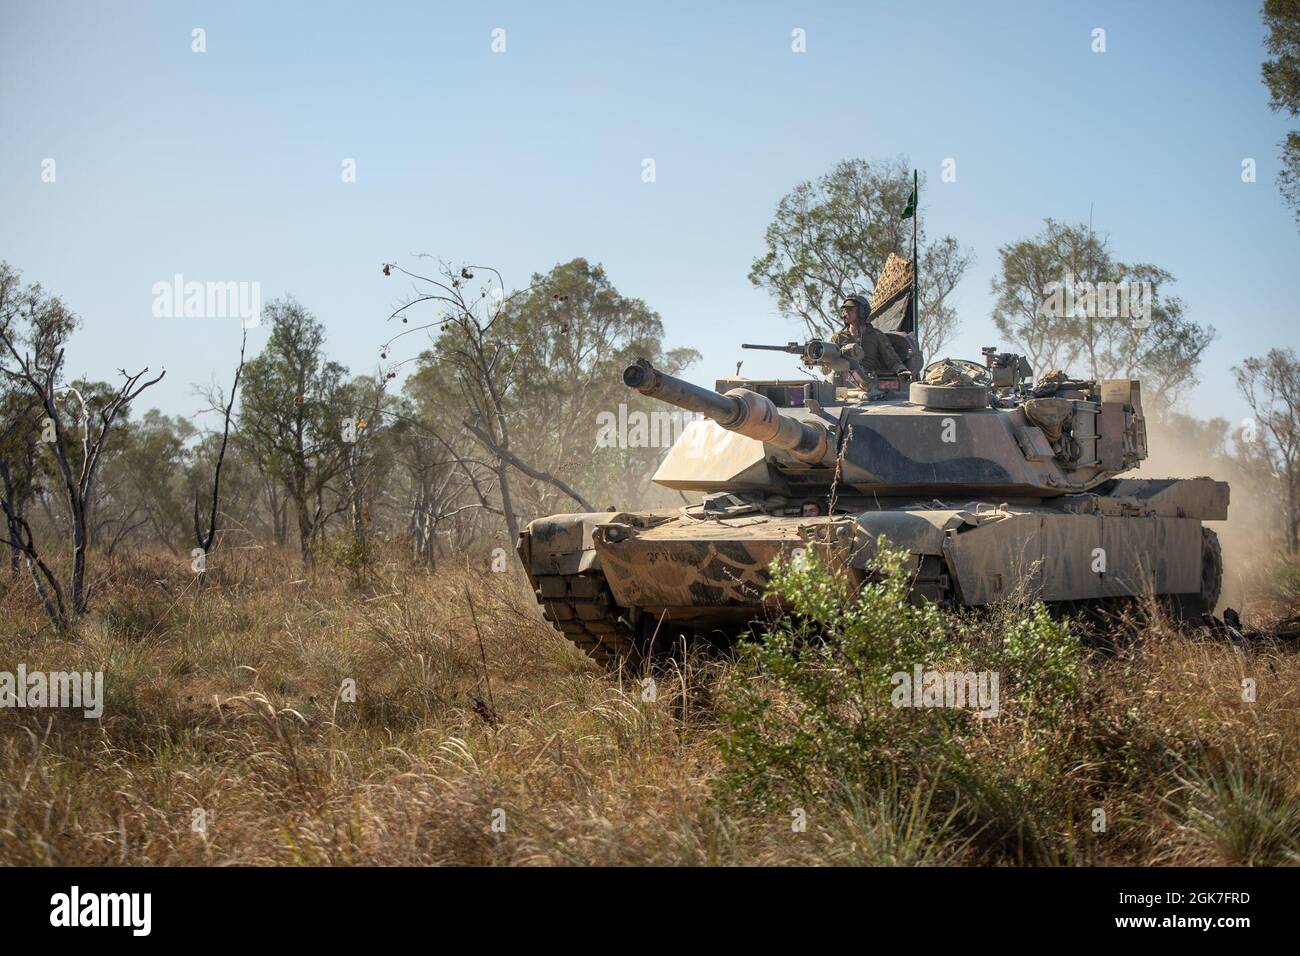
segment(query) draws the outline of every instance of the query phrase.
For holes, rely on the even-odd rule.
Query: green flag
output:
[[[905,208],[902,213],[900,219],[905,220],[913,217],[916,211],[918,198],[916,185],[914,180],[914,185]]]

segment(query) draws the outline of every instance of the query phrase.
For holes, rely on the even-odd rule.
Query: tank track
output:
[[[622,661],[635,662],[640,658],[633,631],[623,620],[624,610],[617,605],[604,577],[597,572],[561,575],[540,575],[536,577],[537,593],[545,618],[586,654],[603,665],[612,666]]]

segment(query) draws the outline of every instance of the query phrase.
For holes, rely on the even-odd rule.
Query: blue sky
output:
[[[260,282],[264,300],[292,292],[327,324],[330,354],[358,373],[374,369],[388,313],[408,287],[381,275],[380,263],[421,254],[497,265],[514,285],[577,255],[601,262],[620,291],[643,298],[663,317],[668,345],[694,345],[705,357],[690,375],[706,382],[745,358],[747,374],[795,372],[794,359],[740,352],[740,341],[785,341],[799,332],[746,277],[775,204],[792,186],[844,158],[906,155],[930,177],[921,208],[930,235],[953,233],[977,258],[954,297],[964,325],[954,355],[995,343],[989,288],[999,245],[1036,232],[1044,216],[1094,223],[1121,259],[1150,261],[1172,272],[1190,317],[1219,329],[1188,407],[1200,415],[1244,416],[1228,369],[1247,355],[1300,343],[1292,282],[1300,261],[1300,233],[1273,184],[1285,119],[1270,112],[1259,74],[1264,33],[1256,2],[987,2],[542,4],[34,3],[0,0],[0,256],[66,299],[86,323],[69,350],[69,372],[110,378],[118,367],[166,366],[169,377],[147,397],[169,413],[190,415],[202,406],[194,387],[228,379],[239,349],[235,321],[154,318],[152,286],[181,272],[187,279]],[[1258,182],[1241,182],[1241,161],[1256,159]],[[792,29],[806,30],[807,53],[791,52]],[[940,182],[943,159],[956,159],[957,182]],[[191,52],[192,29],[205,29],[207,53]],[[642,159],[655,159],[657,182],[642,182]],[[1106,30],[1106,53],[1091,52],[1095,27]],[[356,160],[357,182],[341,182],[342,162]],[[44,159],[56,160],[56,182],[40,181]],[[490,50],[495,28],[505,29],[506,53]]]

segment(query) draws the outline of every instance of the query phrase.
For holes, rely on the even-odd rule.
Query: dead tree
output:
[[[512,469],[530,478],[550,484],[579,504],[586,511],[596,510],[577,490],[561,479],[521,459],[512,448],[506,396],[513,385],[507,344],[493,335],[493,330],[515,298],[528,292],[527,288],[507,295],[500,274],[495,269],[485,268],[497,281],[471,289],[475,265],[456,270],[443,263],[437,278],[413,273],[391,263],[384,266],[386,276],[396,271],[426,285],[425,289],[399,307],[389,316],[408,323],[407,311],[426,302],[442,306],[447,314],[442,319],[399,333],[384,346],[384,355],[396,339],[416,331],[446,327],[439,344],[449,361],[462,397],[471,414],[462,424],[466,432],[491,456],[493,473],[509,540],[513,543],[519,539],[519,518],[515,510]],[[476,481],[471,482],[482,503],[486,504]]]
[[[7,526],[17,537],[7,537],[4,543],[17,547],[23,555],[45,609],[56,626],[63,630],[86,610],[90,594],[86,579],[89,515],[95,480],[108,437],[115,421],[134,399],[165,376],[165,370],[152,379],[145,379],[148,369],[132,374],[119,369],[124,381],[98,411],[98,421],[92,431],[89,411],[73,389],[82,409],[81,459],[76,464],[69,458],[63,412],[58,401],[60,375],[65,351],[59,347],[44,366],[38,355],[18,350],[13,327],[4,326],[0,328],[0,343],[13,359],[15,367],[0,366],[10,381],[33,396],[45,414],[44,426],[51,431],[53,441],[47,442],[53,453],[68,508],[70,524],[71,564],[65,588],[42,558],[27,524],[6,500],[3,506]]]
[[[199,509],[200,503],[196,494],[194,505],[193,520],[196,546],[205,556],[211,552],[217,534],[220,510],[220,497],[221,475],[229,440],[232,412],[245,364],[247,337],[246,327],[242,335],[240,355],[230,394],[224,408],[222,438],[215,464],[212,491],[206,532],[201,526]]]

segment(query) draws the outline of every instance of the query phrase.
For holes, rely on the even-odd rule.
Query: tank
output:
[[[832,381],[721,379],[711,390],[661,372],[643,358],[625,369],[623,381],[631,389],[696,414],[652,477],[659,486],[701,496],[699,502],[671,510],[560,514],[533,520],[520,537],[519,553],[547,618],[585,652],[603,661],[638,660],[689,637],[733,638],[766,614],[769,570],[774,559],[812,548],[833,572],[865,580],[879,539],[907,553],[913,600],[974,608],[1026,597],[1070,608],[1155,596],[1189,617],[1212,612],[1219,598],[1223,565],[1217,537],[1203,522],[1226,520],[1230,488],[1216,480],[1127,477],[1148,454],[1139,381],[1077,380],[1055,370],[1034,383],[1023,357],[986,347],[982,362],[944,360],[927,366],[913,381],[877,377],[854,366],[847,382],[836,352]],[[817,365],[825,350],[802,346],[806,364]]]

